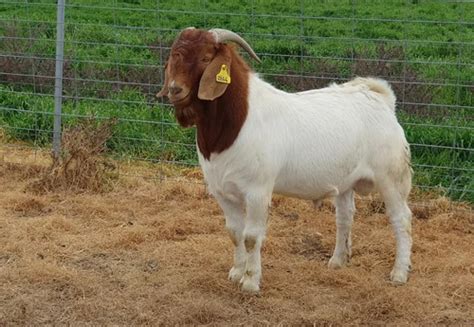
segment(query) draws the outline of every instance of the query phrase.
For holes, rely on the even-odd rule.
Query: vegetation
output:
[[[290,1],[210,0],[205,1],[151,0],[70,0],[66,9],[64,105],[64,121],[66,126],[74,125],[81,116],[118,117],[113,139],[107,145],[118,155],[154,161],[161,160],[195,165],[194,130],[177,128],[170,106],[153,97],[161,85],[163,60],[167,58],[167,48],[180,29],[187,26],[228,28],[242,34],[263,58],[263,63],[255,68],[268,80],[278,86],[290,91],[321,87],[334,81],[338,82],[356,75],[374,75],[391,80],[399,100],[398,114],[411,144],[415,173],[415,184],[445,191],[452,197],[474,202],[473,107],[474,14],[473,5],[468,3],[437,1],[371,1],[353,3],[349,1]],[[12,1],[0,4],[0,82],[0,125],[10,137],[42,145],[51,143],[53,111],[56,0],[36,0],[25,3]]]

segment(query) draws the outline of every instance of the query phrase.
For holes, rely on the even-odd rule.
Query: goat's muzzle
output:
[[[168,96],[170,102],[176,107],[181,107],[187,105],[190,99],[190,92],[183,96],[181,91],[177,94],[172,94],[170,90],[170,92]]]
[[[183,88],[179,86],[175,86],[177,85],[173,86],[170,86],[169,88],[169,92],[170,96],[177,96],[182,92]]]
[[[167,97],[171,103],[175,106],[181,105],[182,106],[186,104],[189,101],[191,92],[188,88],[179,86],[175,83],[170,83],[172,84],[168,86],[156,94],[156,97],[160,98],[161,97]]]

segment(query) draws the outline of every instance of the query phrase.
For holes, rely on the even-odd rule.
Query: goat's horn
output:
[[[249,53],[250,56],[258,62],[261,63],[261,61],[254,51],[250,46],[242,37],[235,33],[229,30],[216,28],[208,31],[214,35],[217,43],[221,42],[230,41],[236,42],[238,44],[245,50]]]

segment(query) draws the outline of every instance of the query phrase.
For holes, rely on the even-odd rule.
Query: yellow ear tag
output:
[[[221,67],[220,71],[216,76],[216,81],[220,83],[226,84],[230,84],[231,82],[231,78],[229,73],[228,68],[224,63]]]

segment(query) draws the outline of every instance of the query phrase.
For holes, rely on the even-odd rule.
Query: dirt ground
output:
[[[395,241],[382,206],[376,198],[358,199],[353,234],[353,256],[350,266],[336,271],[327,269],[327,265],[335,240],[334,209],[329,201],[324,202],[322,209],[316,211],[310,202],[274,196],[267,239],[263,251],[263,270],[262,290],[259,295],[247,295],[226,278],[232,263],[232,244],[225,231],[222,213],[214,199],[208,196],[199,173],[191,170],[175,171],[156,166],[121,164],[119,177],[111,191],[99,194],[89,193],[76,194],[64,191],[34,194],[26,186],[37,177],[41,166],[47,164],[46,154],[25,149],[1,147],[0,152],[0,325],[64,324],[81,325],[253,325],[474,325],[474,220],[472,206],[450,202],[443,197],[414,193],[411,205],[414,212],[413,231],[413,270],[407,286],[392,286],[388,277],[394,259]],[[160,179],[155,177],[174,174],[171,178]]]

